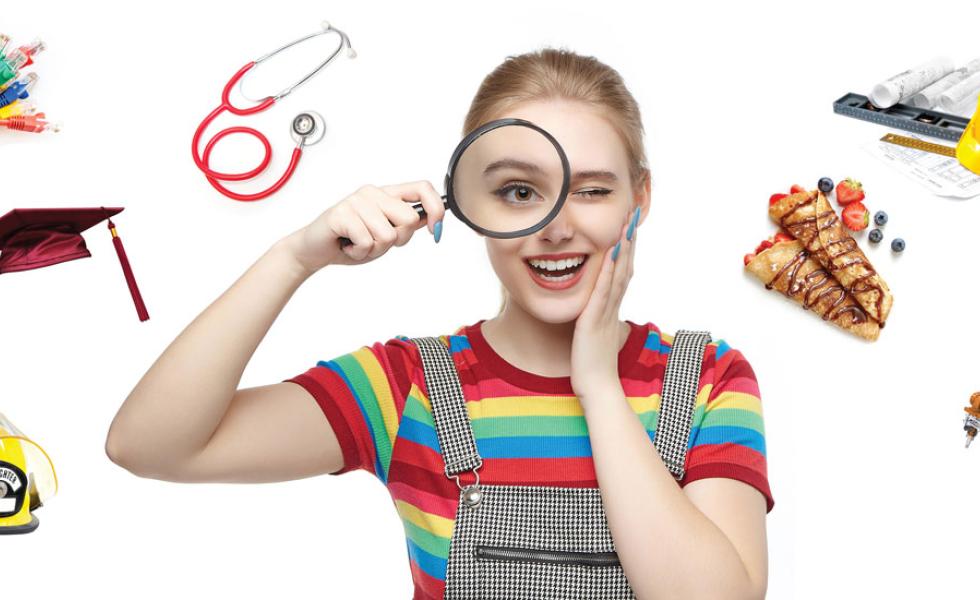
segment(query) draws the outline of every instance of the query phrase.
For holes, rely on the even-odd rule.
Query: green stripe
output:
[[[367,375],[356,358],[351,353],[335,359],[334,362],[340,366],[351,385],[365,412],[374,434],[374,441],[377,454],[383,473],[379,474],[383,481],[387,481],[387,473],[391,458],[391,444],[389,440],[376,394]]]
[[[406,397],[406,401],[403,413],[403,417],[408,417],[418,422],[434,427],[434,421],[432,415],[416,397],[410,394]]]
[[[402,519],[405,528],[407,537],[418,546],[430,554],[440,557],[447,557],[449,553],[450,539],[440,537],[418,526],[406,519]]]
[[[736,408],[716,408],[707,412],[705,417],[701,424],[701,428],[707,428],[715,426],[737,426],[752,429],[764,436],[764,428],[762,416],[753,411]]]
[[[513,417],[486,417],[472,420],[473,430],[476,437],[482,438],[525,436],[588,436],[585,418],[581,416],[515,416]]]
[[[637,415],[644,427],[650,432],[656,431],[659,416],[659,412],[655,410],[649,410],[641,413],[637,413]]]

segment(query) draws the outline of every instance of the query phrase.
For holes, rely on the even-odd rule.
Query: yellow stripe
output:
[[[411,504],[401,500],[395,500],[396,509],[403,520],[407,521],[439,537],[448,538],[452,535],[454,521],[431,513],[428,513]]]
[[[638,414],[650,411],[659,411],[661,402],[661,398],[660,394],[654,394],[650,396],[627,396],[627,400],[634,412]]]
[[[431,404],[427,396],[423,394],[421,390],[418,385],[413,382],[408,395],[412,396],[418,400],[426,410],[431,414],[432,410]]]
[[[733,391],[727,391],[721,393],[712,403],[711,410],[723,408],[732,408],[750,411],[760,415],[762,414],[761,401],[758,397],[750,393]]]
[[[483,397],[479,403],[466,403],[472,419],[484,417],[541,416],[584,416],[580,402],[573,396],[512,396],[508,397]],[[661,399],[659,393],[648,396],[627,396],[627,401],[636,413],[659,410]],[[430,401],[414,383],[409,394],[415,397],[431,415],[432,410]]]
[[[379,361],[370,348],[363,348],[353,353],[355,357],[367,376],[376,397],[377,403],[380,409],[388,438],[393,446],[397,434],[398,426],[398,416],[390,384]]]

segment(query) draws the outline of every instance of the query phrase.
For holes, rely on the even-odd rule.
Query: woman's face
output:
[[[587,304],[597,279],[604,253],[618,242],[623,228],[638,204],[644,214],[649,200],[648,187],[635,192],[630,179],[630,166],[625,145],[611,124],[595,109],[583,103],[564,100],[548,100],[521,104],[496,118],[519,118],[533,122],[553,135],[566,153],[571,171],[570,187],[564,205],[556,217],[540,230],[530,235],[512,239],[485,238],[490,261],[497,275],[509,293],[509,302],[516,302],[527,312],[543,322],[562,323],[575,320]],[[580,266],[562,264],[562,259],[574,259]],[[563,266],[572,266],[559,277]],[[548,276],[548,267],[559,269]]]

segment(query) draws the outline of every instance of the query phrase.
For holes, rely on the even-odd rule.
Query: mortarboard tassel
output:
[[[121,239],[118,235],[114,224],[109,217],[108,225],[119,260],[136,308],[140,321],[145,321],[149,319],[148,312],[139,290]]]

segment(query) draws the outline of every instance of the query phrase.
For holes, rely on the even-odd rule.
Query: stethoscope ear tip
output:
[[[357,57],[357,55],[356,51],[352,48],[348,48],[347,54],[349,58],[353,59]]]

